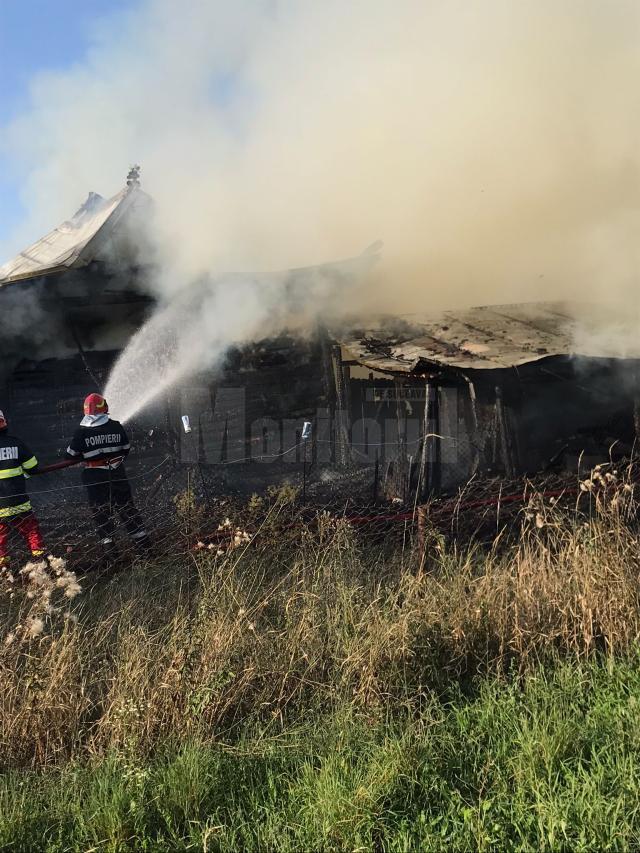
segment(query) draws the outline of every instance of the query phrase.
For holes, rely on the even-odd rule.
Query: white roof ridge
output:
[[[136,186],[129,186],[107,199],[92,191],[71,219],[66,220],[22,251],[0,268],[0,288],[11,283],[63,272],[67,269],[85,266],[93,260],[99,247],[129,209],[135,198],[141,196],[148,197]]]

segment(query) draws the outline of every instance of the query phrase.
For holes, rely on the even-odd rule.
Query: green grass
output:
[[[107,851],[142,850],[274,851],[639,850],[640,846],[640,537],[633,503],[627,525],[618,503],[602,501],[590,521],[535,499],[509,535],[499,532],[491,548],[447,539],[433,529],[420,547],[387,541],[383,550],[340,518],[322,514],[293,526],[291,505],[265,511],[258,536],[221,554],[203,548],[136,563],[111,579],[82,579],[83,594],[69,600],[56,582],[0,585],[0,850]],[[253,504],[232,526],[250,526]],[[614,495],[627,496],[626,483]]]
[[[339,850],[429,851],[448,850],[637,850],[640,846],[640,657],[605,663],[559,663],[510,681],[485,676],[466,696],[456,688],[445,703],[426,693],[418,705],[393,712],[349,707],[286,728],[250,725],[228,743],[212,739],[160,747],[142,764],[126,749],[82,764],[73,762],[45,771],[9,771],[0,782],[0,849],[5,850],[145,850],[272,851]]]

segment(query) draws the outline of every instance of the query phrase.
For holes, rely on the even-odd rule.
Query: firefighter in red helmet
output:
[[[25,479],[38,470],[38,460],[22,440],[9,432],[8,422],[0,410],[0,568],[7,568],[9,564],[7,549],[9,535],[11,528],[21,534],[27,543],[33,557],[38,558],[44,556],[45,550],[44,542],[26,490]]]
[[[84,400],[84,416],[66,451],[67,457],[75,459],[82,457],[84,464],[82,479],[87,491],[88,502],[104,549],[108,555],[114,552],[114,529],[113,516],[116,511],[132,539],[138,545],[145,549],[149,546],[149,539],[142,518],[135,505],[124,465],[124,461],[130,450],[130,443],[124,427],[118,422],[110,418],[107,401],[100,394],[92,393]]]

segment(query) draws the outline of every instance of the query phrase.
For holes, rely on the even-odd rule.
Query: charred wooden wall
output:
[[[322,346],[317,338],[305,340],[282,337],[231,351],[220,369],[202,373],[177,392],[173,399],[174,421],[179,424],[181,415],[188,415],[192,428],[190,435],[179,429],[179,457],[182,462],[194,463],[216,470],[228,485],[235,487],[242,480],[258,485],[278,481],[299,473],[306,461],[310,465],[333,460],[334,435],[329,414],[330,400],[324,370]],[[308,446],[301,441],[301,433],[304,420],[314,423],[313,437]]]
[[[340,392],[348,413],[349,450],[351,463],[371,466],[380,462],[387,495],[405,499],[417,490],[423,498],[435,492],[451,492],[475,475],[512,477],[552,468],[575,471],[580,460],[583,468],[608,460],[610,456],[629,456],[636,438],[634,415],[640,408],[639,366],[632,361],[554,357],[536,362],[518,369],[453,371],[427,374],[424,366],[413,374],[381,375],[353,363],[342,363],[340,376],[346,388]]]

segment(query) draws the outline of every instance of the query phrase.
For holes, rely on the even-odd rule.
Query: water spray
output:
[[[287,329],[310,330],[323,313],[331,313],[334,306],[344,298],[345,289],[357,284],[378,261],[382,243],[377,241],[356,257],[338,262],[271,273],[234,273],[217,277],[207,275],[191,284],[171,302],[160,305],[151,317],[134,335],[112,369],[104,393],[124,424],[148,406],[161,395],[195,373],[219,365],[230,347],[276,335]]]

